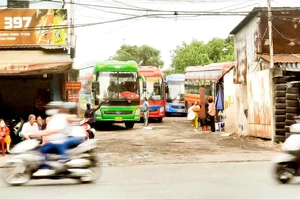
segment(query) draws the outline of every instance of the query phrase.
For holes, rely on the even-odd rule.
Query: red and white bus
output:
[[[162,122],[162,121],[165,116],[166,94],[167,87],[164,78],[163,72],[158,68],[154,66],[139,66],[139,72],[138,70],[139,75],[143,75],[145,77],[147,86],[146,88],[146,92],[143,92],[141,86],[141,102],[140,100],[141,106],[144,102],[144,97],[146,96],[148,100],[149,104],[149,118],[156,119],[160,122]],[[141,112],[141,117],[143,117],[142,114]],[[139,83],[142,85],[142,82]]]

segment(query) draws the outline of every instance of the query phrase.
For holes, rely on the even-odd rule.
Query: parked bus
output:
[[[144,102],[144,99],[145,95],[148,99],[149,105],[149,118],[156,119],[159,121],[157,122],[162,122],[162,121],[165,116],[165,112],[166,96],[167,88],[164,80],[163,73],[159,68],[152,66],[140,66],[139,69],[139,75],[141,75],[145,77],[146,83],[146,92],[141,95],[141,106]],[[141,117],[143,117],[142,114],[141,112]]]
[[[200,96],[199,91],[200,87],[204,87],[205,89],[205,95],[213,97],[215,100],[217,89],[217,83],[222,76],[235,65],[234,64],[233,62],[223,62],[221,63],[215,63],[203,66],[190,66],[186,68],[185,73],[185,91],[184,98],[186,111],[187,110],[195,100],[200,101]]]
[[[87,77],[89,79],[86,88],[86,92],[90,95],[91,99],[81,94],[85,101],[90,101],[93,106],[98,106],[103,99],[103,102],[101,108],[95,112],[95,116],[96,124],[100,122],[125,123],[126,128],[130,129],[134,127],[135,122],[140,121],[140,88],[139,79],[146,80],[138,75],[138,64],[134,61],[128,61],[124,62],[116,61],[103,61],[101,62],[95,62],[93,66],[93,75],[92,82],[88,75]],[[145,84],[142,84],[145,90]]]
[[[185,78],[185,74],[171,74],[173,75],[168,75],[166,78],[166,82],[168,86],[167,100],[166,105],[166,115],[176,115],[181,114],[179,115],[184,115],[186,114],[184,100],[184,88]]]

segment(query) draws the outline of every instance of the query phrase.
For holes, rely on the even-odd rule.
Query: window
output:
[[[146,79],[147,88],[146,89],[146,97],[150,100],[163,100],[164,98],[164,86],[163,79],[160,77],[145,77]],[[140,87],[142,90],[142,81],[140,81]],[[141,99],[143,99],[145,95],[141,95]]]
[[[186,93],[195,94],[199,94],[199,80],[193,79],[188,79],[190,80],[186,80],[185,83],[185,87]]]
[[[100,93],[99,98],[107,99],[111,100],[124,99],[125,101],[127,95],[134,96],[130,99],[135,98],[139,99],[139,95],[137,77],[138,77],[137,72],[99,72],[98,80],[100,84]]]
[[[184,94],[184,82],[179,81],[175,81],[173,82],[169,82],[168,85],[169,89],[168,96],[168,100],[171,101],[178,100],[182,100],[182,98]]]

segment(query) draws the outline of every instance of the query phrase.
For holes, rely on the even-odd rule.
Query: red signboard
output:
[[[79,94],[68,94],[68,102],[79,102]]]
[[[66,90],[80,90],[81,88],[81,82],[66,82]]]

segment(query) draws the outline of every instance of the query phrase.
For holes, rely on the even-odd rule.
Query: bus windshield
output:
[[[163,92],[164,94],[163,87],[163,79],[160,77],[145,77],[146,79],[147,88],[146,91],[146,97],[150,100],[163,100],[164,98]],[[140,80],[140,86],[142,89],[142,83]],[[145,96],[141,97],[141,99]]]
[[[99,72],[97,77],[100,84],[100,93],[99,98],[112,100],[129,99],[138,100],[140,99],[138,87],[138,73],[136,72]]]
[[[168,100],[171,101],[178,100],[182,100],[184,93],[184,82],[182,81],[178,81],[174,82],[168,82],[168,86],[169,90],[168,95]]]

